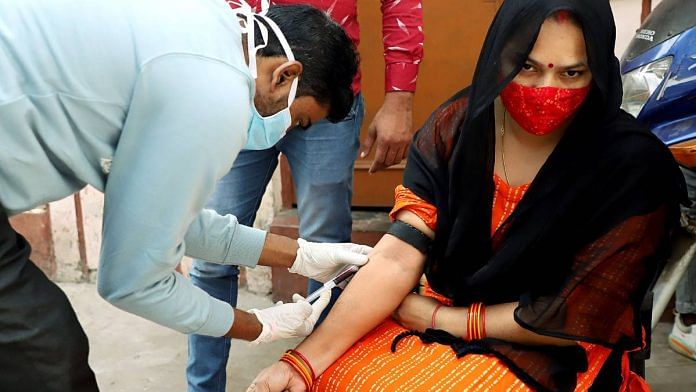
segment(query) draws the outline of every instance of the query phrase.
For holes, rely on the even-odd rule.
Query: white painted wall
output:
[[[617,36],[615,50],[617,57],[621,58],[623,53],[627,47],[640,25],[640,18],[642,6],[642,0],[611,0],[610,2],[614,14],[617,31]],[[662,0],[652,0],[653,10]]]

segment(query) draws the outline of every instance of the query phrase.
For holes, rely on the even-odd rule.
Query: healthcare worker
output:
[[[7,217],[67,196],[89,184],[105,193],[103,235],[98,282],[99,294],[115,306],[181,332],[262,341],[309,334],[327,297],[312,305],[301,302],[246,313],[208,295],[173,270],[184,254],[222,264],[286,266],[293,272],[323,281],[346,264],[365,264],[369,248],[351,244],[320,244],[292,240],[239,224],[233,215],[222,216],[202,208],[218,179],[228,171],[241,148],[270,148],[289,128],[326,119],[337,121],[345,116],[352,104],[351,82],[358,66],[355,51],[345,32],[324,13],[308,6],[271,7],[264,17],[247,8],[233,12],[223,0],[0,0],[0,391],[95,391],[98,385],[87,363],[88,342],[64,293],[29,261],[30,246],[10,226]],[[315,47],[306,58],[294,58],[293,47]],[[331,59],[314,64],[310,59],[318,55]]]

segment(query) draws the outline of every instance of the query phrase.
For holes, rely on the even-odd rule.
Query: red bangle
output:
[[[442,304],[438,304],[433,311],[432,315],[431,316],[431,329],[436,329],[436,315],[437,313],[443,305]]]
[[[311,364],[309,361],[303,354],[296,350],[292,349],[288,350],[288,351],[295,355],[297,355],[304,363],[308,368],[310,372],[313,381],[316,377],[315,373]]]
[[[304,383],[307,389],[307,390],[311,390],[312,384],[310,380],[306,370],[303,369],[302,365],[298,364],[296,358],[284,353],[284,355],[278,360],[286,363],[290,366],[301,376]]]
[[[313,369],[305,357],[300,353],[296,350],[290,350],[286,351],[280,359],[280,361],[284,362],[290,365],[295,371],[299,373],[303,380],[307,389],[307,391],[311,391],[315,377]]]

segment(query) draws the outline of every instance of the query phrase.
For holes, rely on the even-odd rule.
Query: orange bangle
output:
[[[463,338],[468,341],[469,339],[470,341],[470,329],[471,331],[470,324],[470,316],[471,310],[470,306],[467,310],[466,325],[466,332],[464,337]]]
[[[477,337],[476,335],[477,340],[481,339],[482,338],[481,323],[481,315],[483,304],[479,304],[476,320],[477,330]]]
[[[299,351],[290,349],[285,352],[279,360],[288,364],[300,374],[303,380],[308,391],[310,391],[313,385],[314,380],[316,377],[314,371],[309,362]]]
[[[315,373],[311,364],[309,361],[303,354],[296,350],[293,349],[287,350],[301,359],[304,363],[310,372],[310,374],[313,380],[316,378]]]
[[[471,304],[468,309],[467,317],[467,321],[466,325],[467,325],[465,340],[469,341],[473,339],[471,338],[472,334],[472,316],[474,305],[475,304]]]
[[[474,330],[475,334],[474,335],[474,339],[476,340],[480,339],[480,333],[479,328],[480,324],[479,320],[480,314],[480,308],[481,304],[477,302],[476,311],[474,315]]]
[[[476,303],[472,303],[469,308],[469,312],[467,316],[467,340],[474,340],[475,333],[474,328],[474,321],[476,310]]]
[[[485,335],[485,314],[484,305],[479,302],[470,304],[467,317],[467,323],[466,340],[477,340],[482,339]]]
[[[308,373],[306,369],[304,369],[302,365],[298,363],[295,357],[285,354],[283,354],[279,361],[284,362],[288,364],[298,373],[299,373],[308,391],[312,387],[312,382],[309,378]]]

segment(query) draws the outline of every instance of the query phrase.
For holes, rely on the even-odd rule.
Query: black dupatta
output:
[[[669,232],[678,222],[678,202],[685,199],[683,179],[667,148],[643,126],[619,108],[622,92],[618,61],[614,54],[615,26],[608,0],[505,0],[488,32],[471,86],[441,105],[415,136],[404,177],[404,185],[438,208],[438,220],[435,243],[426,263],[426,275],[432,287],[462,307],[478,300],[487,304],[520,302],[514,317],[521,326],[540,334],[600,344],[619,352],[640,347],[642,339],[638,308],[668,248]],[[513,214],[491,238],[490,233],[493,192],[493,172],[495,144],[493,101],[520,70],[535,42],[542,22],[558,10],[567,10],[582,24],[593,82],[589,97],[560,142],[541,169]],[[526,346],[489,339],[473,343],[431,332],[429,339],[451,345],[460,356],[473,351],[496,354],[526,383],[539,390],[574,390],[577,373],[587,369],[586,357],[581,347]]]

